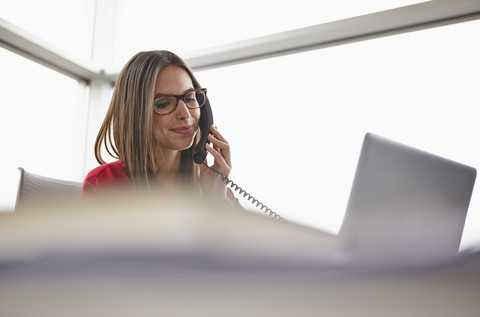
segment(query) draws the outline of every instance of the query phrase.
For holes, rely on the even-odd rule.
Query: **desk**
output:
[[[0,316],[306,316],[480,316],[480,253],[464,254],[444,262],[401,267],[381,266],[357,266],[349,260],[348,253],[334,236],[293,224],[281,222],[258,215],[209,207],[148,204],[142,206],[122,204],[106,208],[62,207],[36,208],[30,211],[0,215]]]

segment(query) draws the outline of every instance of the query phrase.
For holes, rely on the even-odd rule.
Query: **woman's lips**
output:
[[[192,126],[183,126],[181,127],[177,127],[170,130],[176,133],[184,135],[188,135],[191,134],[193,130]]]

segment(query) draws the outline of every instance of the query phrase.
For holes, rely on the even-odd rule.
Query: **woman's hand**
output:
[[[226,177],[228,177],[232,168],[230,151],[230,147],[227,140],[219,133],[216,127],[212,126],[209,128],[213,135],[209,134],[207,139],[211,141],[212,145],[207,144],[206,147],[207,151],[214,157],[214,163],[211,168],[221,173]],[[226,181],[222,181],[222,176],[203,165],[201,165],[201,184],[203,192],[208,196],[211,196],[221,198],[226,198]]]

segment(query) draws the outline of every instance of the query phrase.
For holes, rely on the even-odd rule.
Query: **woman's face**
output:
[[[198,124],[200,117],[200,109],[188,109],[183,100],[178,100],[178,104],[175,110],[171,113],[164,115],[158,115],[153,112],[153,137],[156,146],[160,146],[163,151],[168,150],[180,151],[188,148],[193,144],[198,128]],[[194,88],[192,81],[188,73],[182,67],[170,65],[162,69],[159,73],[156,80],[154,95],[162,94],[173,95],[181,95],[190,89]]]

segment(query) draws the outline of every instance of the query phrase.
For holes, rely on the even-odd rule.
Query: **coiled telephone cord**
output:
[[[230,186],[233,190],[237,192],[261,210],[263,210],[265,214],[279,220],[285,220],[284,218],[279,215],[269,208],[264,204],[258,200],[253,196],[247,192],[241,187],[220,172],[214,169],[209,166],[204,162],[202,162],[204,165],[212,171],[220,175],[223,182],[227,182],[225,183]]]

